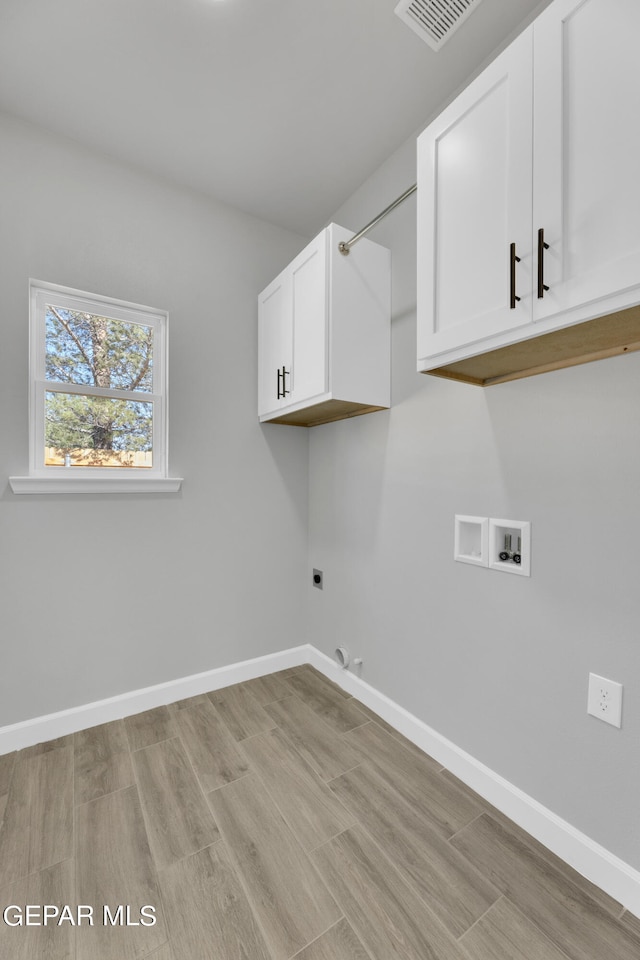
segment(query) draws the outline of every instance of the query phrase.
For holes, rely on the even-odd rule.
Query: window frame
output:
[[[168,313],[162,310],[66,287],[61,285],[29,279],[29,477],[10,477],[14,492],[47,492],[44,487],[50,487],[49,492],[144,492],[179,489],[181,478],[168,478]],[[46,379],[46,308],[48,304],[123,321],[153,327],[154,335],[151,391],[126,391]],[[153,404],[152,467],[85,467],[45,466],[45,394],[49,392],[71,393],[86,396],[104,396]]]

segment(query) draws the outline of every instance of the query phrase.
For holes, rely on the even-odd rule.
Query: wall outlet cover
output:
[[[619,683],[597,675],[590,673],[589,677],[587,713],[616,727],[621,728],[622,700],[623,685]]]

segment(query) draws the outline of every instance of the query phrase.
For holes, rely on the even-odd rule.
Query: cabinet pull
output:
[[[284,395],[281,392],[281,380],[282,372],[278,367],[277,374],[277,397],[278,401]]]
[[[515,242],[510,244],[510,309],[515,309],[517,303],[521,298],[516,295],[516,263],[520,261],[521,258],[516,255],[516,246]]]
[[[290,390],[286,389],[286,382],[285,377],[290,375],[290,371],[287,371],[283,364],[282,373],[282,397],[286,397],[290,392]]]
[[[544,250],[549,248],[549,244],[544,241],[544,229],[540,228],[538,231],[538,263],[537,296],[540,300],[544,296],[544,292],[549,290],[549,286],[544,283]]]

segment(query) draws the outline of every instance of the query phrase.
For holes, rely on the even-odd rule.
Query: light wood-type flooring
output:
[[[572,870],[349,695],[307,665],[175,703],[0,758],[0,907],[92,907],[94,924],[38,924],[41,914],[31,912],[32,925],[11,927],[0,919],[0,960],[320,960],[640,960],[640,921]],[[104,904],[118,920],[117,906],[129,907],[130,925],[103,926]],[[142,926],[140,910],[154,907],[157,924]]]

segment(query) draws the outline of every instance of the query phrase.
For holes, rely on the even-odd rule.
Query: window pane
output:
[[[153,403],[132,401],[48,391],[45,402],[45,466],[122,467],[152,468],[152,447]]]
[[[90,385],[104,388],[148,392],[152,392],[153,326],[124,322],[92,314],[74,311],[48,304],[46,308],[46,380]]]

